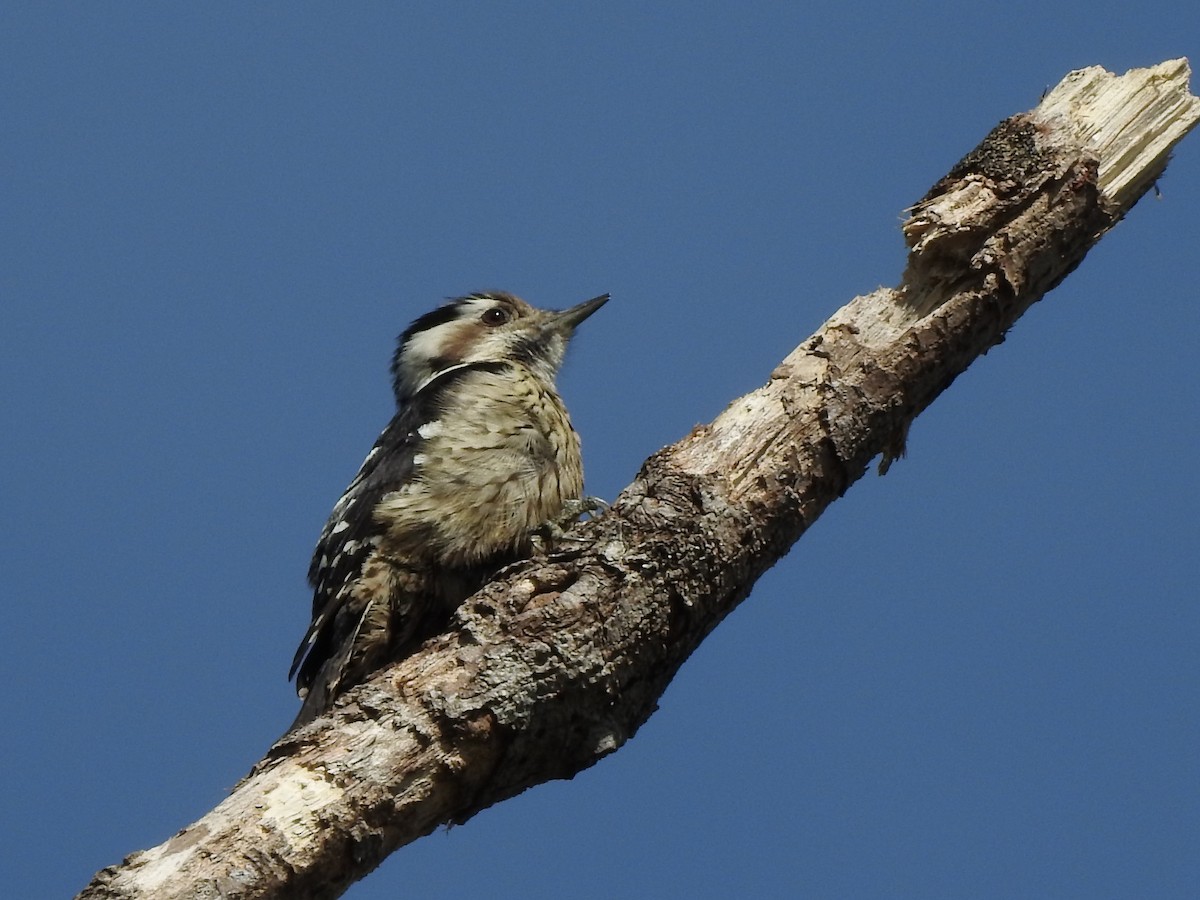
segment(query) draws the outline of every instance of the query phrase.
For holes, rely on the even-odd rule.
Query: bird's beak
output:
[[[606,303],[610,299],[610,294],[605,294],[556,313],[554,319],[555,327],[569,333]]]

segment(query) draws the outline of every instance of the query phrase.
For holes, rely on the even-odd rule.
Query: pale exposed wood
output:
[[[1065,276],[1163,171],[1170,148],[1200,119],[1200,100],[1188,94],[1186,61],[1178,60],[1118,77],[1096,68],[1072,73],[1034,111],[1005,120],[914,207],[903,231],[912,251],[901,286],[855,298],[781,363],[765,386],[735,401],[713,422],[651,457],[608,514],[577,528],[571,550],[517,565],[463,606],[449,632],[347,696],[335,712],[281,741],[220,806],[166,842],[100,872],[81,896],[88,898],[333,897],[379,864],[388,853],[444,823],[457,822],[532,785],[573,774],[621,746],[644,721],[681,663],[826,507],[882,453],[885,463],[902,451],[907,425],[979,355],[999,341],[1023,311]]]
[[[1077,138],[1100,159],[1099,189],[1116,207],[1127,208],[1145,191],[1148,177],[1151,181],[1164,166],[1172,147],[1191,129],[1200,114],[1200,100],[1185,90],[1190,73],[1186,59],[1175,59],[1149,68],[1133,70],[1120,78],[1099,67],[1089,67],[1072,73],[1045,97],[1038,110],[1040,118],[1076,129]]]

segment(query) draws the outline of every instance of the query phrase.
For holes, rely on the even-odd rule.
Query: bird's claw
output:
[[[566,501],[559,515],[553,519],[546,521],[532,530],[530,537],[535,553],[541,555],[549,553],[562,543],[568,541],[578,541],[583,539],[569,537],[566,532],[586,513],[592,519],[596,514],[609,510],[609,504],[601,498],[589,496]]]

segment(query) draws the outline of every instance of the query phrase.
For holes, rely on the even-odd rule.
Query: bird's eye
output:
[[[504,309],[500,307],[492,307],[485,311],[481,317],[481,321],[485,324],[491,326],[496,326],[501,325],[507,322],[509,318],[508,312]]]

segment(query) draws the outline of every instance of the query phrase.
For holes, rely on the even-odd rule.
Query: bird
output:
[[[609,301],[607,293],[560,311],[539,309],[508,292],[478,292],[455,298],[416,319],[400,334],[390,368],[396,411],[335,506],[317,541],[307,577],[313,590],[312,618],[289,670],[303,704],[289,732],[322,715],[342,693],[388,663],[410,656],[424,641],[446,627],[454,609],[502,566],[530,555],[544,529],[602,505],[584,496],[580,440],[554,383],[575,328]]]

